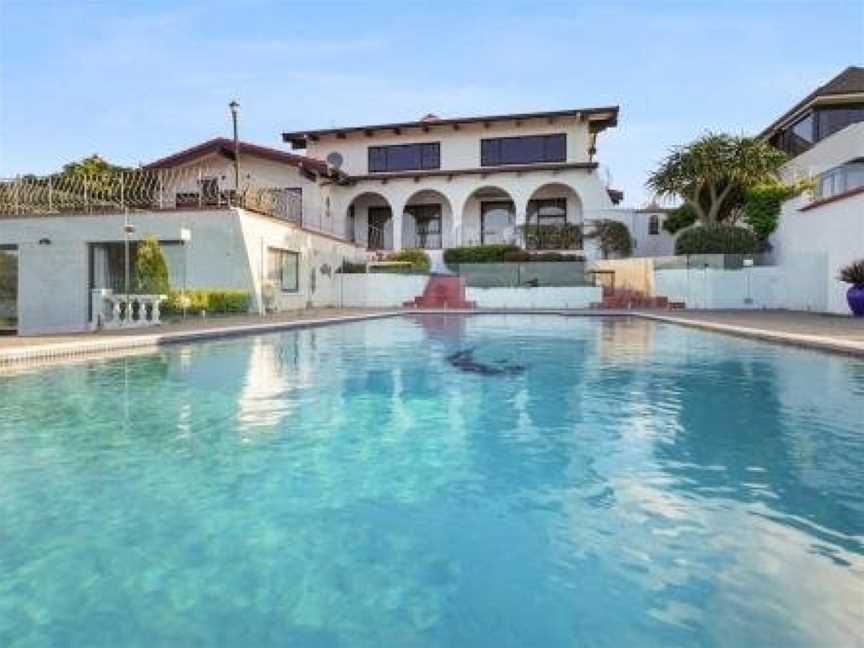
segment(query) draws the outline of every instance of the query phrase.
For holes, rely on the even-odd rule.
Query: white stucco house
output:
[[[327,167],[298,155],[240,142],[240,192],[236,191],[233,142],[217,138],[122,175],[122,192],[115,184],[108,188],[91,179],[89,187],[61,179],[20,179],[3,186],[0,221],[0,251],[17,260],[17,329],[20,335],[85,331],[97,324],[101,293],[124,293],[126,276],[125,253],[126,223],[134,230],[129,235],[132,260],[140,239],[155,235],[164,253],[172,287],[237,289],[249,291],[253,310],[282,310],[339,304],[341,294],[335,271],[346,261],[358,263],[369,259],[365,249],[325,230],[329,223],[321,221],[316,179]]]
[[[864,67],[849,67],[796,104],[766,128],[761,136],[791,156],[781,171],[786,180],[808,176],[815,180],[815,190],[788,201],[783,205],[778,228],[770,240],[776,262],[792,271],[809,267],[819,273],[824,297],[820,310],[844,314],[849,312],[845,297],[847,286],[836,279],[839,269],[854,260],[864,258]]]
[[[429,115],[418,121],[283,133],[283,139],[303,155],[218,137],[114,177],[21,177],[0,183],[0,250],[17,260],[18,283],[17,306],[18,333],[26,334],[84,331],[99,323],[100,296],[126,290],[125,227],[130,224],[131,256],[142,237],[157,236],[167,259],[172,287],[247,289],[255,311],[345,304],[335,270],[345,262],[363,262],[392,250],[421,247],[429,252],[435,270],[443,270],[442,250],[454,246],[511,242],[530,250],[560,250],[595,258],[598,252],[583,234],[592,221],[611,217],[631,224],[632,214],[615,208],[623,195],[605,186],[596,161],[598,134],[617,124],[617,106],[446,119]]]
[[[583,228],[592,220],[618,217],[613,205],[622,199],[620,192],[608,190],[597,171],[597,135],[617,124],[618,106],[544,112],[442,119],[431,114],[417,121],[285,132],[282,139],[312,159],[326,163],[329,173],[318,176],[324,218],[344,221],[346,237],[375,250],[426,249],[434,259],[447,247],[494,243],[515,243],[530,249],[564,249],[594,257],[595,251],[582,239]]]

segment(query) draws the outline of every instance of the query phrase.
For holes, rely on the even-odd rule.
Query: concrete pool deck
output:
[[[541,313],[577,316],[630,316],[775,342],[864,356],[864,320],[812,313],[785,311],[677,311],[605,310],[472,310],[350,309],[322,308],[261,317],[252,315],[206,319],[190,319],[167,323],[157,329],[153,328],[30,337],[0,336],[0,367],[31,363],[43,363],[80,356],[143,352],[168,344],[235,335],[251,334],[415,313],[444,314]]]

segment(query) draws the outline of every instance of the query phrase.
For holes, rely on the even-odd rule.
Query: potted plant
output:
[[[862,259],[851,263],[840,270],[839,280],[851,285],[847,292],[847,301],[851,310],[856,317],[864,317],[864,259]]]

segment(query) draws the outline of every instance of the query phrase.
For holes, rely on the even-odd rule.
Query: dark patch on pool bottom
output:
[[[524,371],[526,367],[522,365],[516,365],[504,364],[508,361],[502,360],[497,361],[498,364],[504,366],[493,366],[479,362],[473,358],[474,348],[455,352],[445,358],[454,367],[466,372],[477,373],[483,375],[513,375],[520,374]]]

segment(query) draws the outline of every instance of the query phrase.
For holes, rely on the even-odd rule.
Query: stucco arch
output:
[[[457,244],[458,238],[451,200],[447,195],[438,189],[430,188],[416,190],[405,199],[402,211],[402,247],[416,247],[428,249],[439,249],[452,246]],[[435,206],[439,206],[440,220],[439,234],[434,234],[435,226],[434,222],[430,222],[429,216],[434,216]],[[419,227],[423,220],[427,221],[424,228]]]
[[[532,249],[553,249],[578,250],[583,248],[582,228],[584,220],[583,203],[579,192],[570,184],[556,180],[539,183],[533,187],[526,203],[524,235],[525,247]]]
[[[366,190],[357,193],[350,199],[346,208],[346,233],[349,238],[371,249],[394,249],[394,226],[395,216],[392,204],[384,194],[370,190]],[[381,223],[388,210],[390,215],[385,222]],[[370,228],[370,210],[372,211],[373,221]]]
[[[473,190],[464,200],[462,207],[462,225],[461,239],[463,245],[477,245],[484,243],[516,242],[517,213],[520,207],[515,196],[509,191],[497,184],[487,184]],[[483,203],[500,203],[503,211],[509,202],[509,216],[505,218],[503,213],[496,213],[494,226],[490,223],[485,233],[482,227],[483,223],[482,215],[483,209]]]

